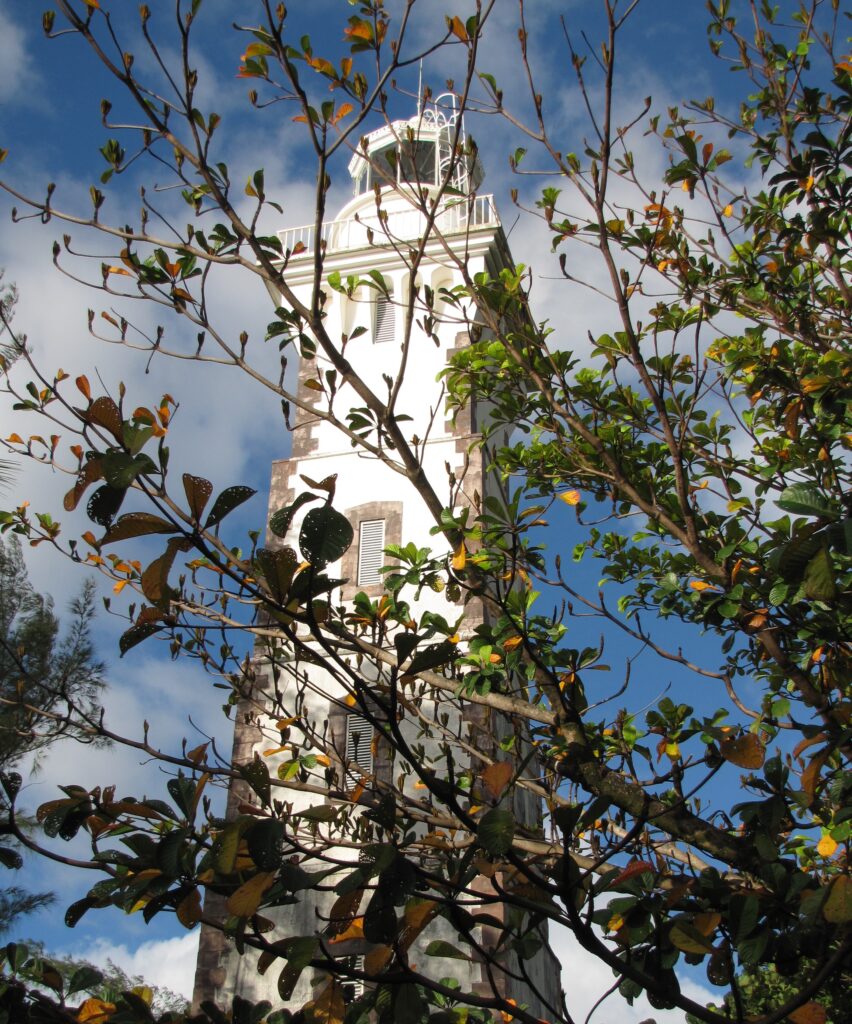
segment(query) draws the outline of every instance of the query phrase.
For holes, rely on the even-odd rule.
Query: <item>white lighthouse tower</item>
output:
[[[476,402],[452,419],[448,416],[440,376],[452,353],[471,342],[465,311],[448,299],[464,275],[495,274],[512,264],[492,196],[476,193],[483,176],[474,148],[469,146],[451,96],[405,121],[390,122],[366,137],[348,165],[355,194],[317,239],[313,225],[280,231],[287,285],[308,306],[317,283],[318,255],[321,259],[324,325],[329,338],[338,339],[349,364],[376,394],[394,396],[394,410],[435,491],[456,505],[477,505],[488,492],[484,449],[478,445]],[[353,544],[327,574],[344,581],[330,598],[346,606],[359,592],[372,601],[381,600],[389,544],[436,548],[442,541],[429,533],[435,523],[410,481],[385,460],[356,446],[323,414],[329,409],[355,430],[365,429],[357,412],[363,401],[320,355],[303,349],[290,457],[273,462],[269,504],[270,518],[319,481],[334,480],[334,506],[352,524]],[[273,777],[289,755],[283,738],[293,736],[322,752],[314,772],[338,772],[340,787],[379,775],[421,803],[416,772],[405,773],[348,696],[339,675],[309,664],[270,669],[268,657],[258,648],[256,692],[241,705],[235,727],[234,762],[238,767],[262,758]],[[559,1000],[559,969],[546,945],[519,968],[514,955],[447,960],[423,955],[430,942],[458,943],[458,929],[444,916],[437,916],[416,939],[411,951],[420,971],[454,979],[463,991],[486,996],[497,990],[544,1019]],[[202,928],[194,1005],[208,999],[228,1009],[235,995],[297,1010],[323,991],[319,971],[303,970],[294,984],[278,984],[280,964],[261,975],[251,949],[238,953],[234,940],[215,928]],[[488,760],[470,756],[453,770],[470,778],[499,756],[498,741],[506,726],[478,707],[473,714],[448,698],[443,704],[421,692],[422,720],[406,722],[413,744],[440,774],[440,738],[423,728],[429,716],[464,738],[463,749],[481,751]],[[300,892],[298,901],[275,910],[272,942],[320,935],[327,950],[330,920],[339,901],[333,876],[321,887]],[[457,625],[461,643],[483,619],[483,609],[426,588],[410,604],[416,619],[430,611]],[[518,790],[512,808],[516,820],[535,829],[541,813],[538,801]],[[288,816],[317,807],[317,790],[308,784],[301,792],[282,794]],[[476,940],[486,950],[498,940],[493,901]],[[228,816],[238,816],[252,798],[249,786],[232,786]],[[208,895],[204,916],[226,922],[229,913],[225,898]],[[283,542],[295,547],[308,505],[295,511]],[[358,672],[381,689],[383,667],[358,661]],[[358,849],[341,847],[336,856],[340,865],[358,860]],[[355,940],[349,962],[361,966],[364,954]],[[344,985],[346,1000],[361,994],[361,984]],[[269,533],[269,548],[283,541]]]

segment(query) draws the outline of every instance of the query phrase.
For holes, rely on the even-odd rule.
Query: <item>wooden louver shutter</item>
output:
[[[364,779],[359,771],[351,766],[356,765],[368,776],[373,775],[373,753],[372,748],[374,733],[373,727],[366,719],[357,714],[348,714],[346,722],[346,760],[350,766],[347,772],[348,780],[354,785],[363,784]]]
[[[392,341],[395,333],[395,307],[390,296],[380,293],[376,296],[374,344]]]
[[[384,560],[383,554],[385,527],[385,523],[383,519],[361,522],[359,534],[358,569],[357,581],[359,586],[369,586],[378,584],[383,580],[380,571]]]

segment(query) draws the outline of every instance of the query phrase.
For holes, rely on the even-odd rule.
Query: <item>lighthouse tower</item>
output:
[[[476,444],[479,411],[474,402],[451,420],[439,376],[452,354],[470,343],[469,317],[449,296],[463,281],[462,271],[495,275],[512,264],[492,196],[477,193],[484,174],[451,97],[445,97],[407,121],[388,123],[364,138],[349,165],[355,195],[316,238],[314,225],[280,231],[287,285],[308,306],[317,283],[317,253],[321,254],[324,327],[363,382],[382,397],[396,388],[395,411],[431,485],[448,504],[476,506],[489,491],[484,449]],[[434,549],[443,542],[429,533],[435,523],[410,481],[380,457],[355,446],[325,415],[329,408],[355,431],[365,428],[358,410],[364,403],[321,357],[303,345],[290,457],[273,462],[268,515],[293,506],[301,492],[333,479],[333,505],[351,524],[354,541],[339,561],[327,567],[328,576],[342,581],[330,597],[335,604],[350,605],[357,594],[381,601],[388,546],[408,544]],[[233,757],[235,767],[263,760],[273,778],[289,756],[283,739],[295,731],[303,743],[309,735],[322,751],[316,771],[337,772],[343,790],[369,778],[382,778],[424,805],[423,786],[353,703],[339,677],[321,665],[299,664],[290,671],[258,647],[255,691],[237,710]],[[459,943],[457,927],[439,915],[416,938],[409,953],[421,972],[457,981],[462,991],[490,996],[496,989],[544,1019],[560,997],[559,968],[546,944],[519,969],[514,953],[449,960],[424,954],[431,942]],[[315,970],[303,970],[294,984],[278,982],[283,959],[260,975],[256,955],[217,928],[202,927],[193,1005],[209,1000],[229,1010],[234,995],[296,1010],[320,995],[324,981]],[[479,706],[463,708],[448,696],[446,701],[420,696],[421,720],[403,722],[414,748],[441,776],[441,736],[423,727],[430,718],[463,739],[467,763],[452,766],[456,775],[475,779],[492,760],[503,758],[498,745],[508,726]],[[263,914],[275,922],[267,942],[322,935],[325,949],[336,904],[334,874],[321,885],[298,892],[298,901]],[[425,587],[416,599],[405,594],[418,621],[429,612],[457,625],[461,644],[483,620],[483,607]],[[516,821],[535,829],[542,813],[538,801],[520,789],[509,798]],[[302,792],[285,792],[286,814],[316,813],[317,789],[307,785]],[[499,943],[499,903],[488,902],[489,923],[477,927],[478,942],[485,951]],[[299,530],[310,504],[295,511],[284,539],[269,533],[266,546],[298,546]],[[228,816],[236,819],[253,799],[250,787],[239,781],[230,791]],[[208,893],[204,918],[226,922],[229,912],[225,898]],[[360,677],[381,689],[383,665],[358,659]],[[358,862],[358,848],[340,846],[337,863]],[[362,984],[343,985],[346,1000],[362,994]],[[350,962],[360,968],[364,955],[355,941]]]

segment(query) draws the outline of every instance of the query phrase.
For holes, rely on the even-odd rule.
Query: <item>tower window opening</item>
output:
[[[376,295],[375,310],[374,344],[393,341],[395,330],[395,308],[391,294],[387,295],[380,293]]]
[[[383,551],[385,544],[385,519],[378,519],[361,522],[359,532],[358,568],[357,579],[359,586],[372,586],[381,583],[382,579],[381,569],[383,565]]]
[[[364,981],[361,979],[354,979],[345,980],[342,986],[344,1003],[348,1004],[363,996],[365,988]],[[348,968],[359,971],[363,971],[365,966],[365,956],[354,956],[352,957],[347,957],[344,962]]]

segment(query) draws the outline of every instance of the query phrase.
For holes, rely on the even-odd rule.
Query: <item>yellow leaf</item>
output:
[[[624,925],[624,919],[620,914],[616,913],[609,920],[606,927],[608,931],[619,931]]]
[[[671,943],[678,949],[684,952],[701,955],[712,951],[712,944],[688,920],[674,924],[669,935]]]
[[[242,917],[249,917],[257,910],[263,895],[272,885],[275,879],[275,872],[263,872],[254,876],[236,890],[228,899],[226,905],[229,913]]]
[[[828,834],[822,836],[822,837],[817,845],[817,851],[822,857],[827,858],[831,857],[837,849],[838,845],[836,841]]]
[[[823,908],[823,915],[828,922],[839,924],[847,923],[852,920],[852,879],[847,875],[841,875],[833,882],[829,896]]]
[[[733,216],[734,209],[732,204],[727,204],[723,211],[723,216],[728,217]]]
[[[467,554],[464,542],[462,542],[456,550],[452,559],[451,566],[454,571],[459,571],[464,570],[466,564]]]
[[[581,500],[581,494],[576,490],[568,490],[570,491],[563,492],[559,494],[559,498],[564,502],[570,506],[576,506]]]
[[[523,638],[519,636],[508,638],[504,643],[504,649],[508,651],[515,650],[523,642]]]
[[[148,1006],[152,1006],[154,996],[153,989],[147,986],[141,985],[140,986],[136,986],[131,989],[132,994],[136,995],[145,1002]]]
[[[452,19],[448,18],[447,21],[450,32],[463,42],[467,42],[469,38],[464,24],[458,16],[454,16]]]
[[[109,1020],[110,1016],[116,1011],[116,1005],[94,997],[90,997],[83,1002],[79,1009],[76,1019],[81,1024],[106,1024]]]
[[[332,979],[321,992],[317,999],[306,1004],[303,1009],[305,1021],[309,1024],[342,1024],[346,1008],[342,987],[338,984],[336,980]]]
[[[668,741],[665,746],[665,752],[669,758],[673,761],[681,757],[679,745],[676,741]]]
[[[100,8],[99,0],[84,0],[87,6],[98,9]]]

